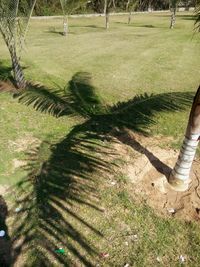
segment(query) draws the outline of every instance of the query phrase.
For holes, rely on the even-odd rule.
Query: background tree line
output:
[[[34,12],[35,15],[61,15],[62,13],[62,6],[61,8],[60,0],[37,0]],[[82,5],[78,8],[74,10],[73,10],[72,14],[91,13],[104,13],[104,9],[105,3],[104,5],[105,0],[90,0],[86,1],[84,6]],[[150,8],[154,9],[155,10],[162,10],[169,9],[169,0],[137,0],[138,4],[137,5],[136,10],[140,11],[144,11],[149,9]],[[111,4],[110,4],[112,11],[120,12],[124,12],[127,11],[127,4],[128,0],[111,0]],[[197,0],[181,0],[183,1],[179,1],[179,6],[187,8],[191,7],[196,5]],[[20,3],[20,9],[24,9],[27,5],[27,1],[25,0],[21,0]],[[70,0],[70,2],[74,2],[72,1]]]

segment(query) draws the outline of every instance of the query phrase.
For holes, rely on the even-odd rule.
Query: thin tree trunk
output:
[[[190,174],[191,168],[199,141],[200,137],[200,87],[199,87],[195,96],[190,114],[184,141],[176,164],[170,175],[169,180],[169,182],[173,188],[177,191],[183,191],[187,190],[190,182]]]
[[[132,23],[131,22],[131,18],[132,12],[130,10],[128,18],[128,24]]]
[[[14,76],[14,79],[16,83],[18,89],[25,89],[26,85],[26,82],[24,76],[23,71],[18,58],[16,54],[16,52],[14,48],[13,50],[10,46],[9,50],[11,58],[12,63],[12,67]]]
[[[108,5],[107,0],[104,0],[104,14],[106,14],[107,6]]]
[[[113,0],[113,5],[114,9],[116,9],[115,0]]]
[[[128,19],[128,24],[130,24],[131,20],[131,10],[129,9],[130,1],[131,0],[128,0],[126,4],[126,12],[129,12]]]
[[[106,16],[106,29],[109,29],[109,13],[107,11],[105,18]]]
[[[63,35],[66,36],[68,35],[69,30],[68,26],[69,28],[68,23],[68,17],[66,16],[64,16],[63,21]]]
[[[152,12],[152,7],[151,2],[150,0],[148,7],[148,12]]]
[[[175,7],[173,8],[172,9],[171,20],[170,25],[170,29],[173,29],[175,25],[176,19],[176,7]]]
[[[106,29],[109,29],[109,13],[108,2],[109,1],[105,0],[104,5],[104,11],[106,23],[105,27],[106,25]]]

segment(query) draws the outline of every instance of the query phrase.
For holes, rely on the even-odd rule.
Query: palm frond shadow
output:
[[[24,168],[28,174],[17,186],[16,195],[16,203],[14,209],[20,207],[20,211],[15,218],[13,235],[14,263],[22,251],[24,256],[28,253],[29,265],[25,266],[51,266],[53,262],[67,266],[73,266],[72,258],[76,258],[85,266],[94,266],[91,259],[98,256],[98,252],[94,245],[88,237],[92,233],[99,238],[103,238],[102,233],[93,225],[79,215],[79,205],[86,207],[96,213],[103,212],[98,203],[99,199],[97,188],[97,183],[101,181],[96,180],[95,173],[109,172],[110,165],[105,159],[107,154],[112,153],[109,148],[98,145],[97,139],[96,135],[88,132],[89,127],[88,123],[76,126],[60,143],[53,145],[43,142],[38,148],[31,151],[27,154],[27,164]],[[63,255],[56,252],[61,247],[66,251]],[[97,156],[101,151],[101,157]],[[89,257],[84,256],[87,253]],[[20,241],[20,245],[16,245]]]
[[[73,76],[71,80],[65,88],[50,89],[38,84],[29,84],[27,88],[23,91],[15,95],[19,100],[19,102],[28,105],[32,105],[34,109],[35,109],[41,112],[48,113],[54,116],[58,117],[67,115],[71,116],[75,116],[90,117],[95,113],[100,112],[103,107],[96,94],[95,93],[95,88],[91,84],[91,78],[89,73],[79,72]]]
[[[11,80],[13,79],[11,74],[12,68],[7,66],[5,63],[0,61],[0,80]]]
[[[114,124],[119,127],[126,127],[137,132],[142,133],[145,135],[148,135],[148,130],[151,125],[156,123],[154,117],[157,113],[164,112],[176,112],[184,109],[191,104],[193,97],[193,93],[189,92],[183,93],[185,92],[175,92],[171,93],[164,93],[155,95],[153,94],[148,94],[144,93],[143,95],[137,95],[131,100],[127,102],[120,102],[118,103],[110,109],[110,113],[113,117]]]
[[[14,86],[12,87],[16,86],[16,83],[13,77],[12,72],[12,67],[8,65],[6,61],[4,62],[5,61],[0,61],[0,82],[3,81],[9,82]],[[28,67],[23,67],[23,69],[25,69]]]
[[[109,158],[111,154],[115,153],[110,146],[104,145],[115,138],[143,153],[155,163],[155,159],[149,151],[138,143],[124,142],[118,133],[126,128],[147,135],[149,126],[154,123],[154,115],[159,112],[175,112],[185,108],[192,103],[193,93],[166,93],[155,95],[141,94],[126,102],[120,102],[112,106],[106,106],[96,93],[91,83],[91,74],[82,72],[74,75],[72,79],[64,89],[50,90],[40,86],[33,86],[18,95],[19,102],[33,106],[36,110],[58,116],[80,116],[85,118],[84,122],[74,127],[71,132],[58,143],[53,146],[44,141],[39,148],[30,152],[27,156],[27,164],[25,168],[28,174],[18,186],[18,194],[16,198],[16,207],[22,207],[15,220],[13,245],[15,253],[14,262],[22,250],[36,256],[29,266],[51,266],[52,262],[66,266],[74,265],[73,257],[86,266],[94,266],[95,260],[99,252],[87,237],[82,233],[90,231],[100,238],[103,238],[101,232],[87,220],[78,216],[80,207],[86,206],[94,212],[102,212],[97,204],[98,194],[98,184],[102,182],[104,175],[98,175],[101,180],[95,178],[97,173],[108,173],[112,168]],[[59,246],[66,249],[67,253],[63,255],[54,252]],[[45,149],[50,152],[47,159],[43,156]],[[20,240],[20,246],[15,243]]]

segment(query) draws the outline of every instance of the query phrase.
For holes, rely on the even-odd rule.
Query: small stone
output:
[[[126,241],[125,244],[127,246],[130,244]]]
[[[133,235],[133,240],[136,241],[138,241],[138,235],[136,234]]]
[[[180,255],[179,259],[180,263],[184,263],[185,261],[185,257],[182,255]]]
[[[123,266],[125,267],[129,267],[129,264],[127,263]]]
[[[161,258],[159,256],[156,258],[157,262],[161,262]]]
[[[0,237],[4,237],[5,235],[5,231],[4,230],[0,230]]]
[[[169,208],[168,211],[169,213],[173,214],[177,211],[173,208]]]
[[[21,210],[20,206],[19,208],[18,206],[15,210],[16,213],[20,212]]]
[[[109,184],[113,185],[116,185],[116,182],[113,181]]]
[[[100,256],[102,258],[108,258],[109,257],[109,253],[101,253]]]

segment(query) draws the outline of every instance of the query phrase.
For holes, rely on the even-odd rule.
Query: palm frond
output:
[[[196,18],[195,25],[195,29],[200,32],[200,3],[199,3],[195,10]]]

